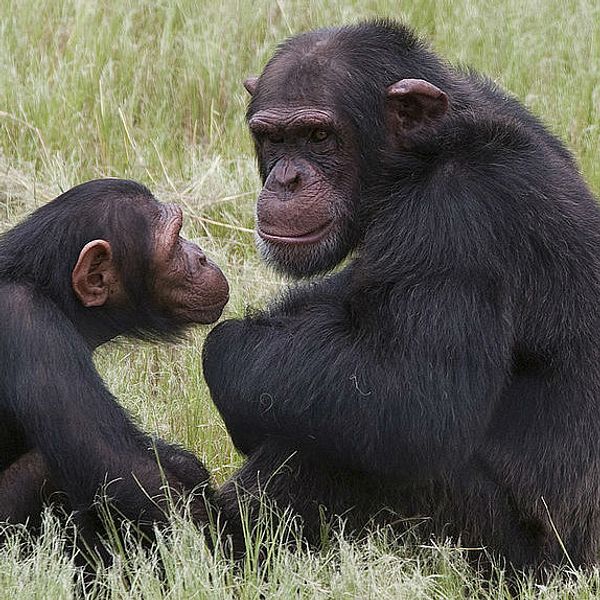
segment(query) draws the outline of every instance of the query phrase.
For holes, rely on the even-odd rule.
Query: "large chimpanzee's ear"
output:
[[[424,130],[431,129],[447,112],[449,103],[446,93],[427,81],[419,79],[403,79],[387,87],[386,95],[386,113],[388,126],[399,139],[408,139],[412,136],[416,136]]]
[[[256,76],[251,76],[244,80],[243,84],[248,93],[252,96],[255,94],[259,78]]]
[[[118,283],[118,276],[113,260],[111,246],[109,242],[100,239],[91,241],[83,247],[72,273],[72,286],[74,292],[85,307],[94,307],[104,305]]]

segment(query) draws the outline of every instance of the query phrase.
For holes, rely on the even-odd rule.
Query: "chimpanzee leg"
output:
[[[47,479],[47,468],[42,455],[33,449],[16,460],[0,474],[0,521],[7,521],[14,524],[21,524],[28,523],[30,527],[38,527],[41,522],[41,517],[44,501],[56,492],[52,485]]]
[[[250,456],[242,468],[217,491],[216,502],[228,521],[236,550],[244,549],[240,513],[246,510],[252,526],[257,521],[265,501],[274,503],[280,511],[288,508],[303,519],[303,535],[310,544],[317,545],[321,540],[324,522],[341,516],[346,521],[345,532],[354,534],[371,525],[389,525],[400,534],[413,529],[419,532],[419,539],[435,538],[439,541],[450,538],[469,548],[468,559],[488,569],[489,548],[516,568],[541,572],[545,565],[561,563],[560,547],[539,501],[527,506],[517,506],[511,490],[493,477],[474,460],[463,471],[417,487],[413,485],[405,489],[398,481],[385,484],[363,474],[340,470],[306,453],[293,450],[282,441],[269,440]]]
[[[271,502],[280,510],[291,509],[293,514],[299,515],[303,522],[303,535],[309,543],[315,545],[320,542],[324,524],[338,516],[344,517],[350,531],[356,531],[373,522],[380,522],[379,515],[386,510],[385,491],[376,480],[358,473],[345,472],[331,467],[307,453],[293,450],[282,441],[269,440],[250,456],[240,470],[217,490],[216,502],[228,522],[235,549],[242,549],[240,512],[248,511],[251,526],[257,521],[266,501],[269,508]]]

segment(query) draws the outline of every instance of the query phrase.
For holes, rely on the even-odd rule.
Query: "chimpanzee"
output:
[[[41,485],[46,480],[47,493],[64,492],[68,506],[74,510],[82,538],[94,546],[100,524],[92,507],[96,494],[105,488],[117,513],[134,521],[145,531],[151,523],[165,521],[166,482],[176,497],[200,485],[210,495],[207,470],[191,453],[141,432],[106,388],[92,361],[92,351],[99,345],[120,335],[145,339],[177,339],[193,323],[210,323],[218,319],[228,298],[228,283],[219,269],[207,259],[200,248],[179,236],[183,214],[178,206],[159,203],[145,187],[133,181],[110,179],[87,182],[71,189],[37,210],[26,220],[0,237],[0,312],[3,316],[0,350],[0,518],[18,522],[39,517]],[[191,506],[195,518],[202,522],[206,517],[204,502],[200,498]]]
[[[250,499],[260,487],[274,502],[291,507],[304,517],[307,538],[318,537],[320,505],[357,528],[371,518],[400,521],[412,527],[422,517],[422,534],[460,538],[465,545],[483,545],[518,568],[535,568],[563,561],[562,543],[574,565],[596,562],[600,546],[600,210],[565,147],[517,101],[477,74],[458,71],[436,56],[406,27],[386,20],[304,33],[283,42],[260,76],[244,82],[252,97],[247,114],[263,183],[256,210],[258,247],[266,261],[281,271],[300,278],[325,273],[347,258],[342,270],[292,289],[267,309],[216,326],[204,347],[204,372],[210,391],[237,448],[249,459],[219,493],[219,501],[234,516],[240,489]]]

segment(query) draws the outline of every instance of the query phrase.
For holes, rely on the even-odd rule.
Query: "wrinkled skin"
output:
[[[352,207],[357,203],[359,191],[358,181],[351,166],[357,161],[355,144],[348,126],[333,112],[315,107],[307,108],[276,107],[255,111],[249,120],[261,166],[264,186],[259,196],[256,209],[258,247],[264,259],[276,268],[297,276],[303,276],[328,270],[337,264],[347,252],[347,246],[355,237]]]
[[[228,283],[219,268],[205,256],[204,252],[196,245],[179,236],[183,221],[182,209],[175,205],[162,205],[159,223],[156,229],[156,251],[154,255],[154,266],[153,289],[157,306],[163,307],[177,318],[193,323],[208,324],[218,320],[228,299]]]

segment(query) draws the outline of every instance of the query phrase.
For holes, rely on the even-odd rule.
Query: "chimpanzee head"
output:
[[[294,276],[306,276],[331,269],[359,244],[368,226],[375,207],[369,199],[377,187],[393,185],[389,175],[384,176],[381,164],[385,156],[412,153],[431,139],[445,117],[448,107],[448,95],[430,80],[441,79],[444,68],[406,28],[388,22],[374,22],[346,28],[313,31],[290,39],[280,47],[259,78],[251,77],[243,83],[252,98],[246,117],[253,136],[263,185],[256,208],[258,246],[264,258],[276,268]]]
[[[187,326],[196,323],[210,323],[218,319],[228,299],[228,284],[220,269],[208,259],[198,246],[180,237],[182,211],[178,206],[159,203],[145,187],[135,182],[115,179],[94,180],[74,187],[39,209],[24,222],[5,234],[0,245],[0,276],[19,281],[30,282],[59,305],[93,346],[119,335],[147,338],[169,338],[177,335]]]

